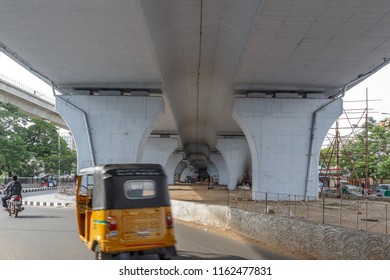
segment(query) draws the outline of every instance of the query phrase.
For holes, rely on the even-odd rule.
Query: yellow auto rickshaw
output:
[[[166,176],[162,167],[156,164],[107,164],[81,169],[77,178],[76,207],[79,233],[81,239],[91,251],[95,251],[95,259],[128,259],[138,255],[151,254],[157,254],[162,259],[168,259],[176,255],[174,229]]]

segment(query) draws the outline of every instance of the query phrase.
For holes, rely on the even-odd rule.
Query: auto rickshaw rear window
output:
[[[129,180],[124,183],[124,194],[127,199],[143,199],[152,198],[156,196],[156,184],[154,181],[148,180]]]
[[[91,195],[92,190],[94,186],[94,184],[93,175],[83,175],[81,178],[81,184],[80,193],[78,194],[85,196]]]

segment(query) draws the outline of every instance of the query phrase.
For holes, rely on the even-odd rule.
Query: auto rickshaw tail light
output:
[[[107,222],[108,228],[110,231],[114,231],[117,230],[117,226],[116,217],[112,216],[110,216],[107,218]]]
[[[166,216],[167,226],[168,228],[172,228],[173,226],[173,218],[171,212],[167,212]]]

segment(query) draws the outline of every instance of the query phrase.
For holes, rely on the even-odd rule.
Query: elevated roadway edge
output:
[[[41,97],[8,82],[3,80],[0,75],[0,102],[9,103],[13,104],[19,108],[22,111],[26,113],[32,117],[37,117],[45,119],[57,126],[64,129],[69,129],[67,125],[64,120],[56,110],[54,103],[42,98]]]

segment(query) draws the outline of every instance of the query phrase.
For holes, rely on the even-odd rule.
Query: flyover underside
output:
[[[155,1],[141,1],[140,6],[144,16],[163,81],[166,95],[176,121],[180,137],[186,158],[195,169],[207,168],[207,163],[210,159],[210,151],[216,151],[217,139],[218,135],[242,135],[242,131],[233,120],[231,116],[231,106],[233,99],[233,83],[235,75],[239,71],[241,59],[244,53],[263,1],[246,1],[239,4],[235,1],[189,1],[185,3],[178,1],[171,1],[167,4]],[[172,15],[172,10],[177,11]]]
[[[290,192],[307,194],[314,190],[317,155],[325,132],[340,113],[338,109],[314,113],[318,108],[388,63],[390,51],[390,2],[379,0],[338,1],[274,0],[239,1],[235,0],[175,0],[163,1],[147,0],[111,1],[93,1],[32,0],[19,2],[0,0],[0,48],[62,91],[71,105],[62,106],[61,111],[75,136],[79,157],[79,165],[116,161],[140,162],[144,160],[155,160],[164,162],[175,143],[171,140],[160,147],[165,152],[155,157],[159,146],[148,141],[150,134],[164,136],[177,135],[177,145],[185,160],[194,172],[208,168],[213,154],[220,153],[226,164],[225,180],[230,188],[234,188],[242,173],[251,170],[253,186],[255,190]],[[158,91],[162,108],[153,111],[153,117],[144,115],[149,111],[125,96],[141,94],[147,100],[153,90]],[[87,95],[72,103],[76,90],[84,90]],[[314,115],[327,121],[310,126]],[[95,103],[103,90],[105,102]],[[107,124],[108,119],[123,126]],[[76,109],[84,97],[82,109]],[[271,113],[266,106],[277,109]],[[244,101],[238,101],[237,97],[245,97]],[[241,143],[244,135],[247,143]],[[143,121],[142,127],[136,124]]]
[[[317,196],[318,177],[317,170],[320,147],[329,128],[342,113],[342,99],[293,99],[237,98],[234,103],[233,116],[244,132],[246,137],[222,137],[218,139],[217,147],[226,165],[227,173],[217,158],[213,165],[220,168],[220,182],[227,182],[229,189],[234,189],[242,181],[245,174],[252,174],[252,191],[259,192],[293,194],[305,196]],[[168,177],[173,181],[175,167],[182,161],[188,161],[184,154],[194,155],[199,146],[188,144],[182,155],[171,157],[179,146],[176,138],[150,137],[151,128],[163,111],[163,101],[161,97],[146,97],[73,95],[57,97],[57,109],[66,120],[75,138],[78,152],[78,169],[96,164],[120,162],[126,163],[131,162],[159,163],[169,171]],[[209,149],[201,152],[208,155],[208,163],[212,158]],[[184,172],[194,174],[191,168]]]

